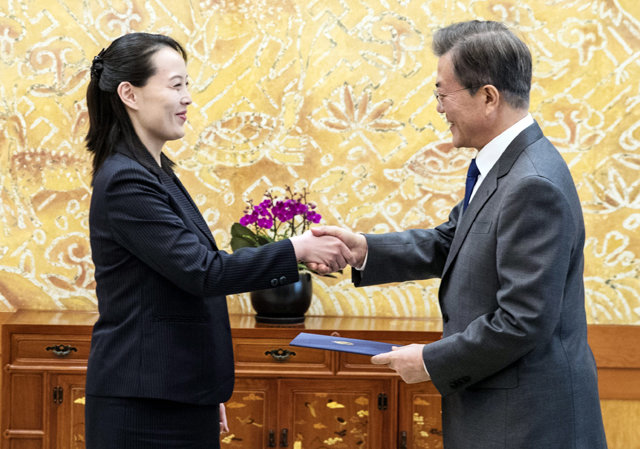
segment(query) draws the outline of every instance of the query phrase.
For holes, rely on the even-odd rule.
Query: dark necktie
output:
[[[463,206],[463,212],[465,211],[469,203],[472,192],[477,180],[478,176],[480,172],[477,167],[475,158],[471,160],[467,174],[465,190],[465,194]]]

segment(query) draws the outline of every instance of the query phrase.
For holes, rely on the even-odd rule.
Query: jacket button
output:
[[[449,321],[449,317],[448,314],[444,313],[442,316],[442,319],[444,323],[447,323]]]
[[[277,287],[278,285],[278,280],[274,278],[274,279],[271,280],[270,283],[272,287]]]
[[[287,280],[286,276],[281,276],[279,279],[279,281],[280,285],[284,285],[287,281]]]

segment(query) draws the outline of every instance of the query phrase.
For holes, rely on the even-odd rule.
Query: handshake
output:
[[[302,235],[291,237],[291,243],[293,244],[297,260],[303,262],[312,270],[320,274],[328,274],[343,269],[347,264],[358,269],[363,266],[367,252],[367,242],[364,236],[336,226],[322,226],[307,231]]]
[[[310,230],[299,236],[295,236],[291,238],[298,260],[302,261],[312,270],[320,274],[326,274],[343,269],[347,264],[360,269],[365,262],[368,249],[366,237],[335,226],[322,226]],[[397,372],[406,383],[414,383],[427,381],[431,379],[425,368],[422,355],[424,344],[411,344],[403,347],[393,347],[392,351],[374,356],[371,360],[374,364],[386,365]]]

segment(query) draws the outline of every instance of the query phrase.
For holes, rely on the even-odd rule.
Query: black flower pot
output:
[[[282,324],[296,324],[304,322],[306,312],[309,309],[312,297],[312,282],[310,273],[301,273],[299,281],[294,283],[267,289],[254,291],[250,293],[251,304],[256,312],[255,318],[258,323]]]

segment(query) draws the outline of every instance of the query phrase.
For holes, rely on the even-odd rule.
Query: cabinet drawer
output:
[[[371,363],[371,356],[351,353],[340,353],[338,364],[338,374],[344,374],[349,373],[353,374],[370,373],[378,373],[386,375],[386,376],[395,374],[395,371],[392,370],[385,365],[376,365]]]
[[[235,368],[237,373],[259,371],[263,373],[271,371],[275,373],[310,372],[329,374],[333,372],[333,355],[327,351],[288,346],[289,339],[236,339],[234,343]]]
[[[77,335],[51,334],[53,335],[13,333],[11,336],[11,356],[10,361],[14,364],[32,364],[45,362],[50,363],[60,362],[61,364],[78,363],[86,363],[89,355],[90,345],[90,335],[83,336]]]

